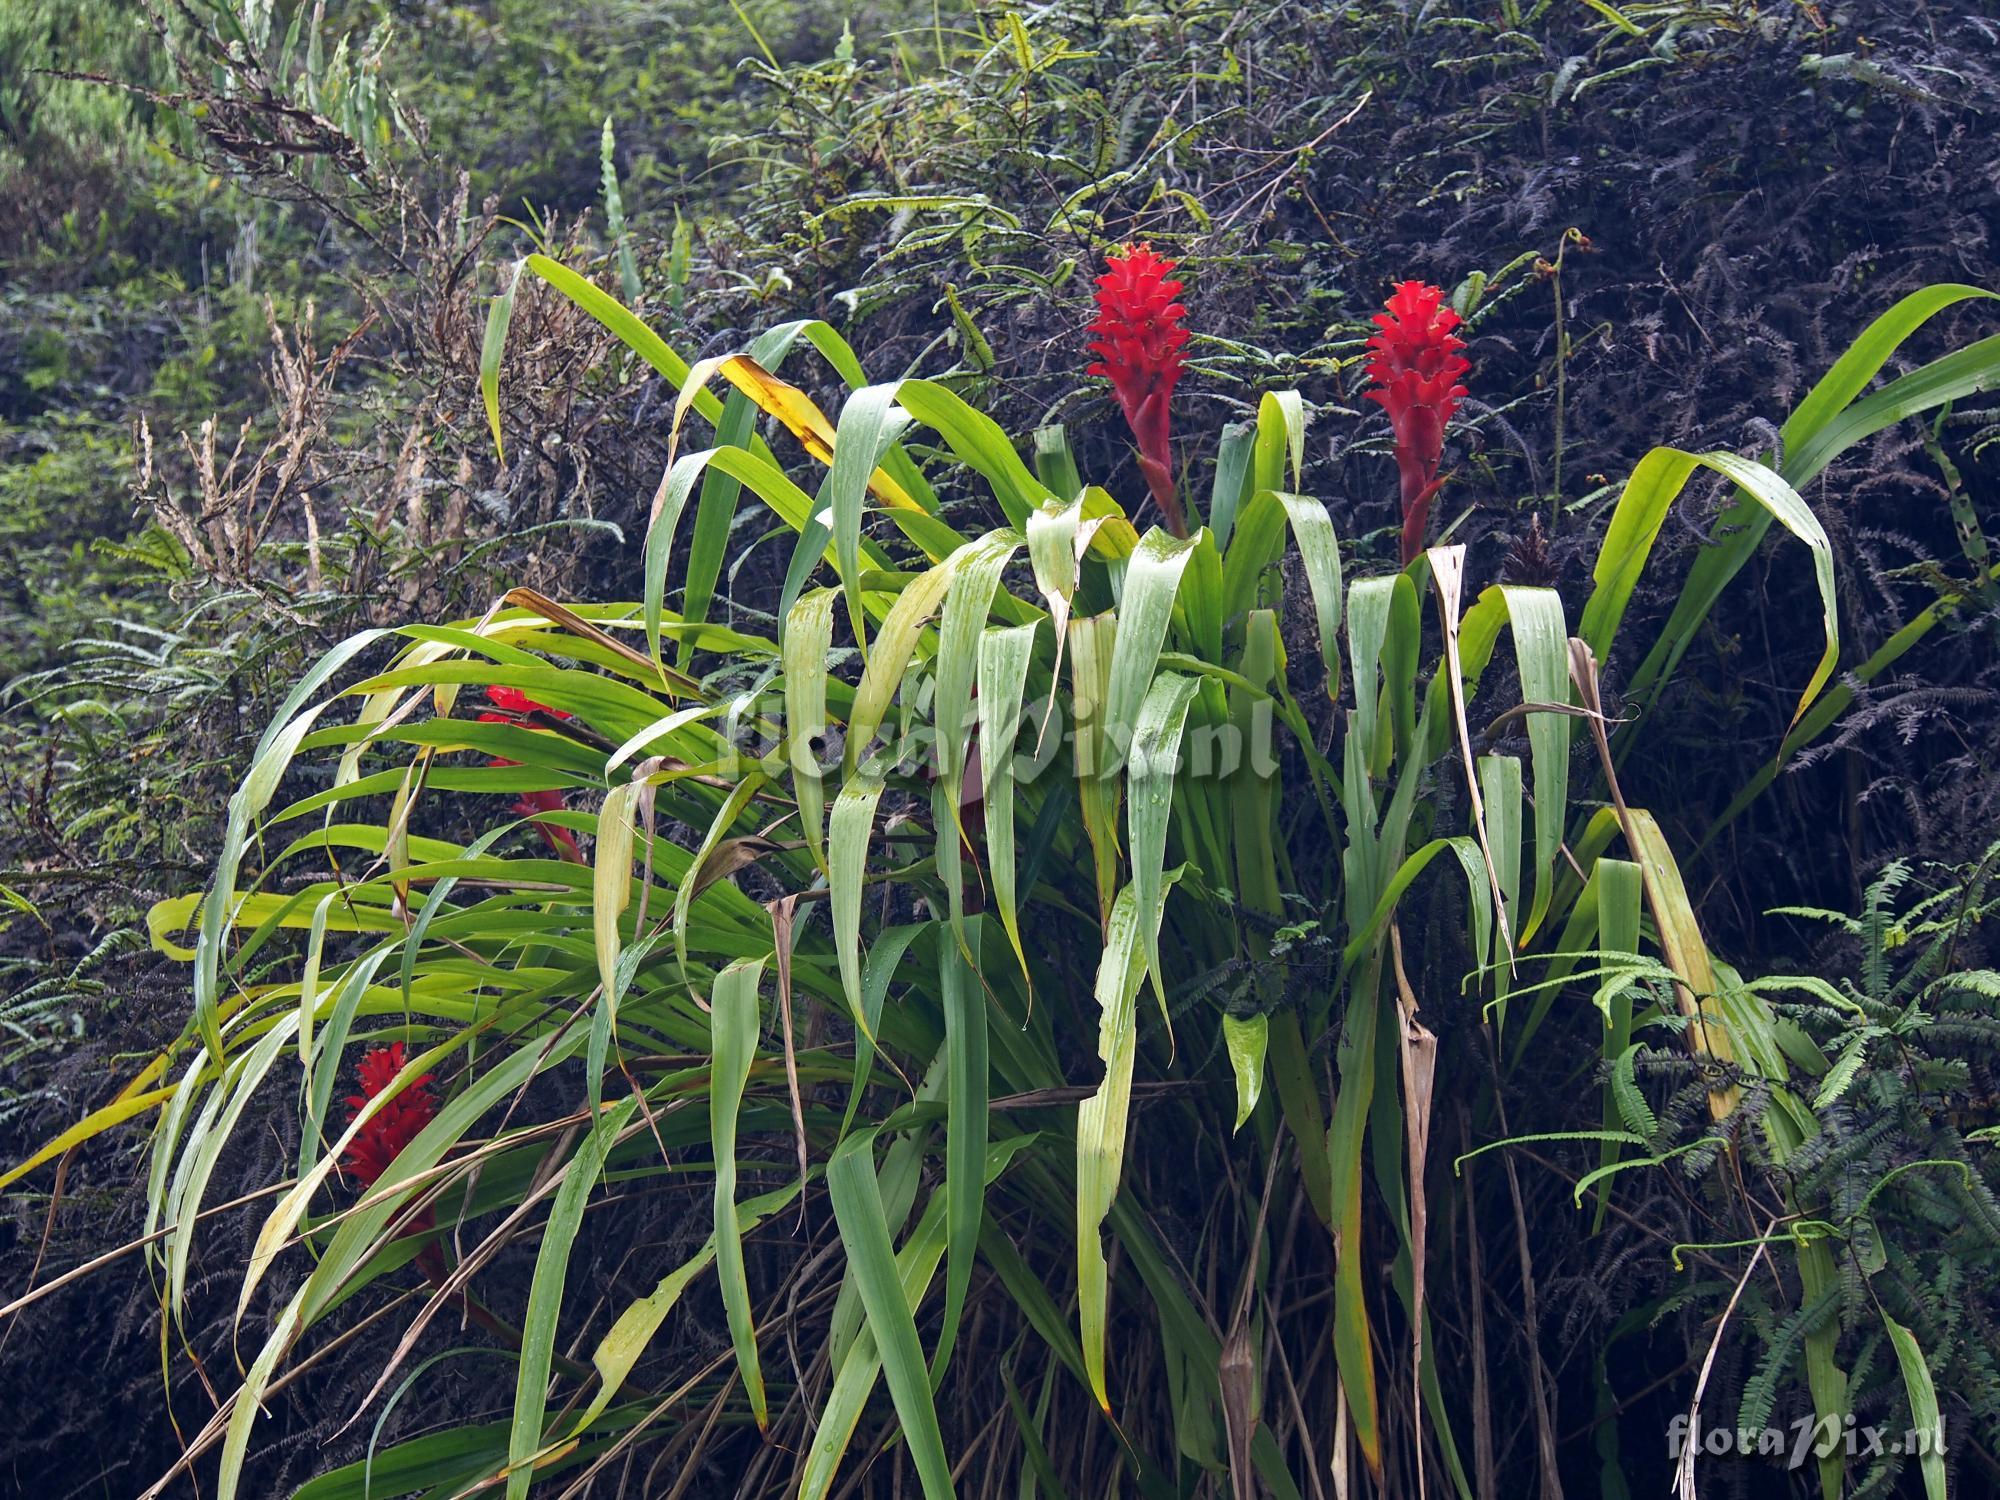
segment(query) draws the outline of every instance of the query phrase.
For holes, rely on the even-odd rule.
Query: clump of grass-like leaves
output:
[[[1646,737],[1601,712],[1597,664],[1618,658],[1629,700],[1647,704],[1774,519],[1808,552],[1820,586],[1822,652],[1779,758],[1825,728],[1838,653],[1831,545],[1798,491],[1850,444],[1995,378],[2000,339],[1971,346],[1863,394],[1911,332],[1976,289],[1940,286],[1884,312],[1785,423],[1782,465],[1660,448],[1639,462],[1616,502],[1580,615],[1549,588],[1471,585],[1462,547],[1425,544],[1426,514],[1461,366],[1436,289],[1406,288],[1383,322],[1384,402],[1408,442],[1404,568],[1349,578],[1328,504],[1297,492],[1307,412],[1295,393],[1261,392],[1257,422],[1224,440],[1203,499],[1174,474],[1164,413],[1181,309],[1157,278],[1107,274],[1104,341],[1166,528],[1144,529],[1043,430],[1031,469],[1013,438],[939,381],[872,382],[830,326],[793,322],[694,367],[576,270],[538,255],[525,262],[676,386],[675,452],[653,505],[641,602],[568,605],[517,589],[476,619],[358,633],[324,656],[274,719],[234,800],[213,883],[154,912],[155,937],[190,964],[194,1010],[184,1039],[50,1149],[153,1111],[152,1245],[175,1316],[218,1155],[288,1088],[298,1088],[299,1156],[257,1231],[238,1310],[260,1306],[281,1259],[301,1273],[189,1456],[220,1450],[220,1494],[235,1495],[260,1406],[339,1308],[425,1279],[373,1401],[396,1382],[427,1320],[467,1307],[485,1266],[536,1240],[526,1303],[482,1320],[516,1354],[506,1411],[389,1446],[308,1486],[311,1495],[581,1492],[596,1475],[716,1473],[737,1494],[976,1491],[1018,1474],[1048,1494],[1187,1494],[1210,1474],[1240,1495],[1323,1496],[1366,1470],[1386,1494],[1488,1489],[1493,1399],[1460,1350],[1439,1354],[1438,1299],[1478,1315],[1434,1241],[1478,1233],[1446,1169],[1446,1114],[1487,1141],[1535,1124],[1498,1116],[1491,1073],[1528,1057],[1551,1006],[1594,982],[1606,1022],[1605,1183],[1644,1137],[1618,1124],[1633,1030],[1655,1018],[1631,966],[1645,952],[1721,1131],[1751,1093],[1774,1161],[1812,1150],[1821,1123],[1791,1083],[1826,1060],[1708,951],[1660,820],[1623,799],[1616,768]],[[1669,509],[1700,468],[1736,486],[1734,505],[1657,641],[1623,640],[1626,609]],[[739,508],[760,504],[797,538],[769,632],[713,617]],[[642,1235],[615,1286],[572,1287],[572,1267],[603,1224],[692,1217],[703,1232],[677,1249]],[[1803,1335],[1820,1413],[1843,1410],[1846,1381],[1824,1329]],[[831,414],[777,372],[812,351],[851,391]],[[727,1342],[672,1337],[675,1310],[713,1285]],[[1553,1466],[1547,1371],[1531,1360],[1519,1404]],[[1824,1240],[1790,1246],[1809,1298],[1837,1274]],[[511,294],[489,326],[486,393],[502,379]],[[1522,1206],[1483,1174],[1488,1234]],[[468,806],[491,812],[471,841],[440,836]],[[351,1103],[353,1059],[391,1044]],[[1489,748],[1524,719],[1526,758]]]

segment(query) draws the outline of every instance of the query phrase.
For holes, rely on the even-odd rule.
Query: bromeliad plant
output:
[[[1426,1335],[1443,1268],[1428,1252],[1432,1224],[1462,1226],[1434,1139],[1435,1103],[1485,1027],[1502,1058],[1520,1057],[1569,980],[1598,978],[1607,1059],[1629,1048],[1634,1017],[1618,956],[1656,951],[1721,1133],[1752,1084],[1772,1154],[1798,1149],[1815,1127],[1786,1084],[1812,1051],[1709,954],[1660,824],[1622,797],[1615,769],[1645,725],[1611,734],[1596,687],[1666,513],[1697,468],[1734,483],[1739,525],[1697,559],[1681,604],[1636,676],[1652,692],[1773,519],[1808,550],[1820,584],[1824,652],[1794,715],[1804,724],[1838,662],[1830,544],[1798,490],[1854,441],[1995,378],[2000,339],[1988,339],[1861,394],[1910,333],[1976,288],[1933,288],[1884,313],[1785,424],[1782,466],[1660,448],[1639,462],[1612,515],[1580,615],[1548,588],[1468,588],[1463,548],[1414,548],[1400,572],[1344,577],[1335,509],[1301,491],[1303,401],[1266,393],[1254,429],[1225,439],[1205,520],[1142,532],[1045,432],[1032,471],[1008,435],[937,380],[873,382],[830,326],[798,321],[691,368],[626,308],[563,263],[534,255],[525,268],[588,311],[677,389],[671,460],[653,503],[640,604],[570,606],[517,590],[475,620],[353,636],[302,680],[255,753],[210,888],[157,911],[157,940],[191,964],[195,1010],[185,1040],[51,1150],[156,1109],[150,1220],[174,1316],[218,1156],[267,1085],[299,1069],[300,1156],[244,1267],[238,1315],[259,1302],[281,1257],[305,1273],[192,1453],[220,1448],[220,1495],[237,1495],[261,1400],[333,1311],[431,1245],[464,1248],[445,1281],[464,1287],[529,1230],[538,1232],[509,1410],[388,1449],[308,1485],[310,1495],[573,1492],[646,1446],[685,1469],[712,1461],[735,1493],[830,1496],[846,1485],[950,1495],[957,1473],[1025,1476],[1047,1493],[1325,1492],[1329,1467],[1396,1493],[1469,1489],[1463,1434],[1493,1417]],[[1112,265],[1097,345],[1170,519],[1164,413],[1181,347],[1169,265],[1134,254]],[[1401,289],[1376,353],[1418,539],[1462,362],[1433,293]],[[736,514],[762,504],[796,540],[769,636],[710,618]],[[693,1252],[640,1251],[641,1287],[564,1297],[593,1222],[646,1211],[685,1219],[687,1184],[706,1195]],[[437,1108],[357,1199],[337,1172],[400,1097],[429,1087]],[[408,1051],[344,1124],[330,1108],[356,1049],[395,1040]],[[463,843],[437,834],[455,792],[510,797],[523,817]],[[775,372],[804,344],[851,389],[831,417]],[[664,1331],[695,1286],[720,1298],[726,1351]],[[1845,1383],[1827,1343],[1805,1339],[1816,1401],[1839,1412]],[[1475,725],[1524,718],[1528,756],[1480,752]],[[488,397],[500,375],[511,293],[489,328]],[[1828,1242],[1797,1247],[1808,1283],[1838,1274]],[[1283,627],[1286,576],[1302,579],[1310,625]],[[327,764],[314,790],[281,800],[294,764]],[[591,1351],[587,1376],[557,1364],[558,1338]],[[1596,793],[1572,795],[1577,745]],[[1608,1174],[1630,1134],[1603,1132]],[[1467,1118],[1491,1139],[1490,1093]]]

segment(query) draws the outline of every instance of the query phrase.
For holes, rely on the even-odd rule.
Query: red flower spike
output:
[[[512,723],[515,718],[538,712],[559,720],[567,720],[573,717],[571,713],[554,709],[529,697],[519,689],[496,685],[485,689],[487,699],[501,712],[482,712],[478,717],[479,722]]]
[[[500,712],[480,712],[476,722],[513,723],[531,713],[540,713],[559,720],[571,720],[572,713],[554,709],[529,697],[519,689],[497,685],[486,688],[486,697]],[[574,837],[569,830],[537,820],[533,825],[558,856],[573,863],[583,863],[583,857]],[[562,792],[555,789],[524,793],[513,805],[512,810],[519,815],[532,818],[536,813],[561,810],[566,806]],[[520,763],[495,756],[488,764],[497,767],[511,767]]]
[[[511,806],[517,815],[533,819],[535,814],[564,809],[566,805],[563,793],[557,789],[524,792]],[[583,863],[583,856],[571,832],[561,826],[537,820],[532,825],[559,857],[574,863]]]
[[[1461,322],[1456,313],[1442,304],[1443,292],[1436,286],[1406,280],[1387,300],[1386,311],[1373,317],[1379,331],[1366,344],[1371,356],[1365,372],[1375,387],[1365,394],[1385,408],[1391,424],[1400,479],[1402,513],[1401,558],[1406,567],[1422,549],[1431,502],[1439,486],[1444,431],[1466,389],[1459,381],[1472,367],[1459,353],[1465,344],[1451,332]]]
[[[1186,536],[1185,519],[1175,494],[1169,434],[1169,400],[1186,362],[1183,349],[1190,335],[1181,324],[1187,309],[1177,300],[1183,283],[1167,278],[1178,262],[1160,257],[1143,243],[1108,257],[1106,273],[1097,278],[1097,318],[1090,327],[1090,351],[1098,356],[1086,373],[1107,377],[1136,441],[1141,469],[1172,534]]]
[[[396,1157],[436,1114],[438,1104],[430,1091],[433,1075],[425,1074],[410,1082],[396,1097],[382,1106],[354,1137],[340,1163],[365,1189],[378,1181]],[[396,1042],[364,1052],[358,1069],[361,1094],[347,1096],[346,1101],[354,1115],[391,1085],[406,1063],[404,1043]]]

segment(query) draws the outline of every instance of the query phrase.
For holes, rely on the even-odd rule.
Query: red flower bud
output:
[[[1451,332],[1461,321],[1453,310],[1442,305],[1442,289],[1410,280],[1400,284],[1374,320],[1379,330],[1367,343],[1371,355],[1366,374],[1375,387],[1365,394],[1385,408],[1394,434],[1403,516],[1401,555],[1405,567],[1422,550],[1430,504],[1438,488],[1444,430],[1466,389],[1459,381],[1472,367],[1458,352],[1465,345]]]
[[[412,1081],[370,1119],[354,1137],[341,1161],[342,1169],[367,1187],[377,1182],[397,1156],[436,1114],[438,1104],[430,1091],[433,1075],[425,1074]],[[358,1068],[361,1093],[347,1097],[351,1118],[390,1085],[405,1066],[405,1044],[398,1042],[365,1051]]]
[[[1154,498],[1174,535],[1185,535],[1185,521],[1174,491],[1168,404],[1185,362],[1183,350],[1189,334],[1181,324],[1187,309],[1177,299],[1183,284],[1166,278],[1178,262],[1157,256],[1147,245],[1137,245],[1107,258],[1107,271],[1097,279],[1098,318],[1091,324],[1089,350],[1098,356],[1086,372],[1107,377],[1137,443],[1141,468]]]

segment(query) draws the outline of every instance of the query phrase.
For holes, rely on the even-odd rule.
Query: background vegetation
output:
[[[1777,424],[1868,320],[1928,282],[1994,286],[2000,174],[1990,150],[2000,31],[1973,6],[1513,3],[1490,6],[1061,3],[1033,9],[476,5],[182,6],[143,28],[97,0],[35,0],[0,17],[0,498],[4,807],[0,812],[0,1123],[12,1162],[86,1113],[182,1028],[187,976],[148,945],[144,911],[206,879],[248,751],[303,668],[355,626],[472,617],[511,585],[591,601],[641,597],[640,534],[666,459],[673,392],[567,300],[527,277],[513,306],[495,451],[478,380],[488,305],[535,244],[618,290],[688,357],[730,351],[785,317],[826,318],[878,376],[937,374],[1015,433],[1064,420],[1083,472],[1130,503],[1141,481],[1079,348],[1104,247],[1140,237],[1184,259],[1196,337],[1177,412],[1183,448],[1206,456],[1263,390],[1297,387],[1316,411],[1300,489],[1327,501],[1351,572],[1394,563],[1394,472],[1383,427],[1360,418],[1359,345],[1388,282],[1421,275],[1458,291],[1476,372],[1443,509],[1476,579],[1552,586],[1578,609],[1619,484],[1654,443],[1771,454]],[[1871,437],[1807,490],[1836,564],[1846,670],[1933,612],[1922,647],[1836,689],[1852,698],[1838,724],[1697,858],[1703,833],[1776,748],[1819,648],[1815,586],[1800,549],[1763,550],[1651,711],[1627,793],[1660,814],[1713,944],[1748,974],[1812,976],[1852,1003],[1801,991],[1795,1020],[1848,1068],[1797,1190],[1888,1221],[1855,1262],[1883,1257],[1963,1435],[1953,1471],[1974,1486],[2000,1444],[1987,1283],[1996,1232],[1980,1135],[1991,1107],[1984,879],[1995,820],[1994,416],[1974,398]],[[1516,1159],[1541,1314],[1523,1314],[1511,1259],[1487,1295],[1515,1310],[1490,1357],[1546,1361],[1561,1476],[1588,1493],[1608,1458],[1642,1490],[1749,1249],[1712,1248],[1693,1283],[1667,1250],[1717,1233],[1700,1150],[1681,1155],[1595,1236],[1566,1207],[1598,1148],[1549,1143]],[[171,1341],[145,1277],[93,1277],[5,1323],[11,1477],[59,1493],[134,1491],[167,1470],[230,1377],[233,1292],[262,1211],[203,1236]],[[111,1139],[10,1187],[5,1293],[61,1273],[144,1228],[134,1143]],[[1710,1403],[1795,1415],[1811,1406],[1800,1351],[1818,1313],[1756,1277],[1710,1378]],[[381,1360],[307,1377],[273,1398],[252,1488],[274,1491],[360,1454],[368,1434],[339,1427]],[[436,1364],[386,1420],[384,1440],[494,1411],[482,1359]],[[1728,495],[1698,489],[1670,522],[1629,628],[1649,638]],[[1702,1084],[1667,1043],[1633,1060],[1663,1154],[1700,1136]],[[728,621],[768,633],[786,558],[748,521],[731,534]],[[1499,1091],[1514,1131],[1588,1128],[1596,1116],[1537,1112],[1599,1041],[1585,1029]],[[571,1286],[604,1285],[636,1245],[699,1243],[705,1215],[659,1209],[587,1241]],[[299,1124],[279,1111],[223,1154],[211,1202],[283,1176]],[[1864,1412],[1902,1400],[1892,1352],[1861,1330],[1858,1272],[1835,1314]],[[1890,373],[1992,331],[1973,306],[1935,318]],[[726,1351],[727,1319],[712,1286],[673,1325],[677,1348]],[[1550,1480],[1527,1419],[1495,1423],[1499,1472]],[[535,1255],[524,1245],[481,1278],[496,1306],[522,1303]],[[741,1451],[724,1442],[686,1471],[724,1493]],[[1756,1466],[1721,1464],[1703,1486],[1766,1494]],[[1857,1484],[1920,1486],[1915,1467],[1878,1464]],[[1897,1171],[1913,1162],[1964,1158],[1965,1175]],[[1860,913],[1851,929],[1771,908]]]

